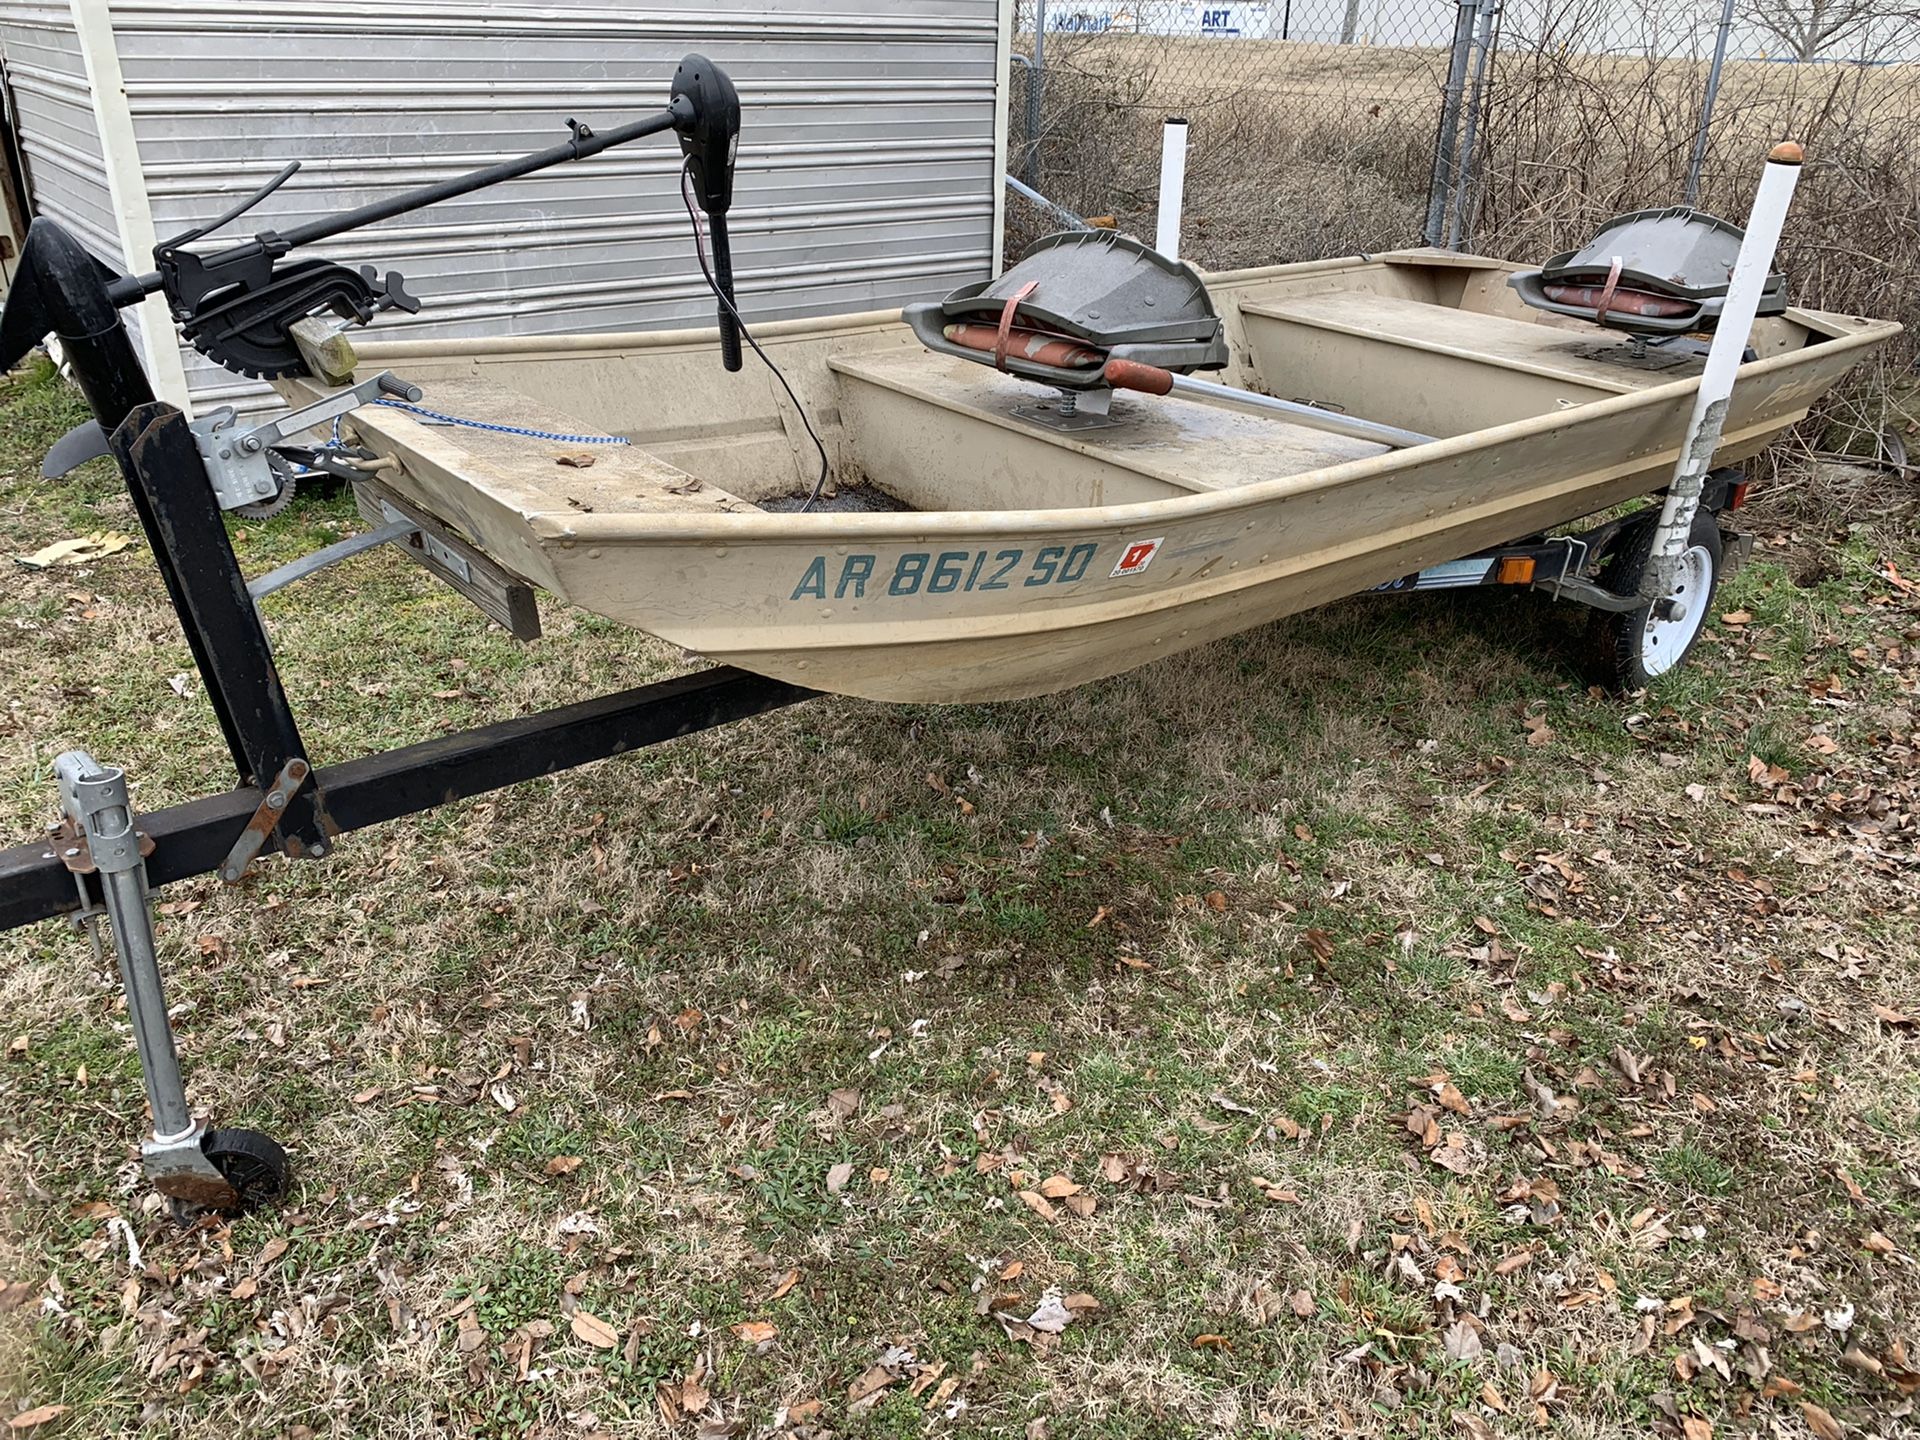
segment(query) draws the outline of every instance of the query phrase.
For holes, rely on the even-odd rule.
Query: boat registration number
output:
[[[790,596],[790,601],[862,599],[995,591],[1075,583],[1085,577],[1099,547],[1093,542],[1070,545],[1049,545],[1030,550],[1023,548],[903,552],[886,563],[873,553],[853,553],[836,557],[817,555],[809,562]]]

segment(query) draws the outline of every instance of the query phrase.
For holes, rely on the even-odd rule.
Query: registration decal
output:
[[[846,554],[831,562],[826,555],[816,555],[805,568],[789,600],[860,600],[1036,588],[1073,583],[1084,578],[1099,547],[1091,542],[1068,545],[1046,545],[1033,550],[1012,547],[979,550],[911,551],[895,557],[889,566],[873,553]]]
[[[1124,549],[1119,559],[1110,573],[1110,578],[1137,575],[1146,570],[1164,542],[1165,536],[1131,542]]]

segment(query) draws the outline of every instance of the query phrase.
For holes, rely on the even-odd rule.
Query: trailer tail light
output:
[[[1535,558],[1530,556],[1505,556],[1500,559],[1497,574],[1497,584],[1530,584],[1534,578],[1535,566]]]
[[[1728,492],[1726,510],[1736,510],[1742,508],[1746,501],[1749,488],[1751,482],[1743,480],[1732,485]]]

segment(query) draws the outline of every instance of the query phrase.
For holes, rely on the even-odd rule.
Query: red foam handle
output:
[[[1108,359],[1103,371],[1105,380],[1114,388],[1164,396],[1172,391],[1174,377],[1170,371],[1143,363],[1122,358]]]

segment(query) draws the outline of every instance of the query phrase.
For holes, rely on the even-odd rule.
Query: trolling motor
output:
[[[291,332],[306,317],[329,315],[348,325],[365,325],[384,309],[418,312],[420,305],[396,271],[381,278],[370,265],[353,270],[328,260],[287,258],[301,247],[670,129],[678,135],[697,201],[707,218],[715,263],[708,278],[718,300],[723,354],[727,370],[741,366],[727,221],[740,120],[738,94],[725,72],[701,55],[689,54],[676,71],[668,105],[655,114],[602,133],[570,118],[571,139],[558,145],[282,232],[265,229],[244,242],[207,254],[188,248],[252,210],[286,183],[301,167],[296,160],[220,218],[156,245],[154,273],[122,276],[93,260],[111,306],[124,308],[160,291],[189,344],[227,369],[255,378],[270,380],[311,373]],[[62,299],[46,293],[77,267],[66,247],[40,237],[47,223],[36,220],[21,257],[20,270],[0,324],[0,371],[11,368],[50,331],[60,331],[64,343],[84,342],[90,332],[64,323]],[[53,274],[38,276],[35,260],[49,261]]]

